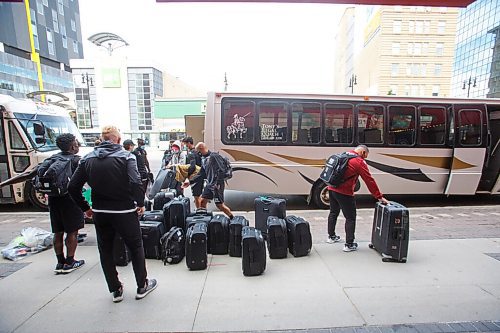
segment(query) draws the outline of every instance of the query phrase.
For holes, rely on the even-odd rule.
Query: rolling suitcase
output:
[[[378,251],[382,256],[382,261],[387,262],[401,262],[403,263],[407,261],[407,257],[409,238],[409,212],[407,208],[400,204],[395,202],[391,202],[387,205],[377,202],[375,210],[372,232],[372,239],[369,247]]]
[[[230,221],[229,228],[229,256],[234,257],[242,257],[242,249],[241,245],[242,241],[242,230],[244,226],[249,226],[249,220],[242,216],[236,216]]]
[[[186,258],[186,263],[187,267],[191,270],[203,270],[207,268],[207,263],[208,259],[207,252],[207,225],[203,223],[198,223],[188,228],[186,235],[186,252],[185,250]]]
[[[267,237],[268,245],[269,257],[272,259],[281,259],[287,257],[288,247],[287,229],[285,220],[274,216],[269,216],[267,222],[267,227],[268,233]]]
[[[295,257],[307,256],[310,252],[312,247],[312,238],[310,230],[310,226],[308,222],[303,219],[303,218],[291,215],[286,217],[285,219],[287,227],[288,237],[288,248],[290,253]]]
[[[156,178],[148,194],[148,199],[153,199],[157,193],[158,193],[162,190],[169,189],[175,189],[178,183],[175,179],[175,171],[168,169],[161,169],[158,173]]]
[[[160,239],[165,233],[164,224],[160,221],[140,221],[140,226],[143,242],[145,258],[152,259],[161,259],[161,254]]]
[[[262,274],[265,270],[266,266],[266,251],[265,242],[261,232],[259,230],[252,227],[243,227],[242,232],[242,268],[244,276],[254,276]]]
[[[205,210],[203,211],[198,211],[194,213],[190,214],[186,217],[186,230],[197,223],[204,223],[207,225],[207,229],[208,229],[208,225],[212,218],[212,212],[208,212]]]
[[[179,227],[185,230],[186,224],[186,218],[190,212],[190,202],[189,198],[183,197],[178,197],[165,204],[163,208],[163,213],[164,221],[166,226],[166,230],[169,230],[173,227]]]
[[[255,228],[259,229],[262,233],[265,239],[267,236],[267,220],[269,216],[275,216],[284,219],[286,215],[286,200],[284,199],[269,197],[260,197],[255,199],[254,203],[255,209]]]
[[[152,209],[155,210],[163,210],[164,205],[166,204],[174,198],[176,194],[174,191],[161,191],[163,192],[159,192],[154,196]]]
[[[162,222],[163,224],[164,220],[163,211],[159,210],[154,210],[150,211],[145,211],[143,215],[141,216],[140,217],[140,221],[151,221]]]
[[[114,261],[117,266],[127,266],[128,264],[131,259],[130,257],[130,253],[122,237],[117,233],[115,233],[115,237],[113,243],[113,253]]]
[[[223,255],[228,254],[229,246],[229,225],[230,223],[229,218],[224,215],[219,214],[213,216],[208,225],[208,253],[216,255]]]

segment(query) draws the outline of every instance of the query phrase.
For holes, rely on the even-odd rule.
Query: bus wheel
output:
[[[30,183],[26,183],[26,191],[28,198],[32,205],[42,210],[48,210],[48,200],[45,195],[38,192],[35,189]]]
[[[313,201],[316,206],[321,209],[329,209],[330,200],[329,199],[329,193],[326,185],[322,181],[315,186],[315,187],[313,191]]]

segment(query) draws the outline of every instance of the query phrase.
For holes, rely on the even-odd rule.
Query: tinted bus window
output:
[[[222,115],[223,119],[222,124],[222,141],[226,143],[252,143],[254,139],[254,128],[255,104],[250,101],[232,101],[223,103],[223,111]]]
[[[375,105],[358,105],[358,139],[360,143],[370,144],[379,143],[383,143],[384,123],[384,110],[383,106]]]
[[[352,143],[353,139],[353,106],[348,104],[325,104],[325,119],[324,123],[325,131],[325,143]]]
[[[445,108],[441,107],[427,107],[420,107],[420,144],[444,144],[445,140],[445,136],[446,126],[445,127],[446,117],[445,119],[446,112]]]
[[[402,145],[407,146],[415,144],[415,128],[416,108],[413,106],[389,106],[389,114],[388,112],[389,122],[388,143],[392,145]]]
[[[321,108],[319,103],[292,103],[292,143],[306,144],[311,143],[315,144],[320,142],[320,122]]]
[[[478,110],[460,110],[459,113],[459,127],[460,143],[463,145],[471,145],[475,146],[481,144],[481,112]]]
[[[285,103],[261,103],[259,106],[259,110],[258,114],[259,118],[258,122],[259,130],[259,140],[266,143],[273,142],[287,142],[287,119],[288,121],[287,112],[287,107]]]

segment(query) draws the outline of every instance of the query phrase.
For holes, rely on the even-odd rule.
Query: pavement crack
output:
[[[208,277],[209,272],[213,258],[213,254],[211,257],[210,255],[210,262],[207,262],[207,267],[205,277],[203,284],[202,290],[198,301],[195,313],[193,320],[191,331],[193,332],[197,317],[198,311],[200,307],[201,302],[204,292],[206,284]]]
[[[46,307],[48,305],[55,299],[62,294],[85,276],[90,273],[95,266],[99,264],[99,262],[94,263],[96,264],[91,265],[91,266],[87,271],[77,278],[71,283],[54,296],[51,298],[44,304],[35,311],[27,318],[11,331],[12,333],[17,331],[20,328],[40,311]]]

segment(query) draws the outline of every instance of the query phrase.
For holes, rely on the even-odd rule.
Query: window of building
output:
[[[43,4],[43,5],[48,7],[48,0],[42,0]]]
[[[399,74],[399,63],[392,63],[391,66],[391,76],[398,76]]]
[[[410,94],[410,85],[405,85],[404,94],[405,96],[409,96]]]
[[[73,41],[73,49],[74,53],[78,54],[78,42],[74,40]]]
[[[71,27],[73,31],[76,31],[76,23],[72,18],[71,20]]]
[[[416,21],[415,22],[415,33],[418,34],[422,34],[424,31],[424,22],[420,20]]]
[[[321,107],[319,103],[292,103],[292,143],[303,144],[315,144],[320,143],[321,121],[320,123],[321,115]]]
[[[415,29],[415,21],[413,20],[409,20],[408,25],[409,32],[410,34],[414,33]]]
[[[37,25],[32,22],[32,32],[33,36],[34,44],[35,49],[39,50],[39,43],[38,34]]]
[[[436,43],[436,55],[443,55],[444,48],[444,44],[442,43]]]
[[[424,32],[425,34],[429,34],[430,32],[430,22],[429,20],[425,20],[424,23]]]
[[[58,15],[56,10],[52,9],[52,16],[53,28],[55,32],[59,33],[59,28]]]
[[[414,43],[409,42],[407,46],[407,51],[408,55],[412,55],[414,52]]]
[[[440,34],[444,34],[445,32],[446,22],[444,21],[439,21],[438,24],[437,33]]]
[[[411,85],[411,93],[410,91],[411,96],[418,96],[419,94],[419,85]]]
[[[435,64],[434,69],[434,76],[440,76],[442,72],[442,64]]]
[[[341,144],[352,143],[353,139],[353,121],[354,117],[353,110],[353,106],[349,104],[325,104],[325,117],[324,122],[325,134],[325,142],[330,144],[337,143]]]
[[[394,20],[393,23],[393,33],[401,33],[401,27],[402,21],[400,20]]]
[[[420,111],[420,144],[444,144],[445,134],[445,109],[440,107],[421,107],[419,111]]]
[[[384,123],[384,110],[383,106],[375,105],[358,105],[358,139],[360,143],[373,144],[379,143],[383,143]]]
[[[35,24],[36,26],[37,21],[36,17],[36,13],[34,9],[30,8],[30,13],[31,23]]]
[[[422,55],[428,55],[428,51],[429,43],[422,43]]]
[[[417,55],[421,55],[422,51],[422,47],[421,43],[414,43],[414,54]]]
[[[427,95],[425,93],[425,85],[419,85],[419,96],[423,96]]]
[[[439,96],[440,86],[438,85],[433,85],[432,94],[432,96]]]
[[[51,30],[47,29],[47,40],[49,53],[50,55],[54,55],[55,54],[53,38],[53,34],[52,34]]]
[[[64,15],[64,7],[63,0],[58,0],[58,10],[59,14]]]
[[[67,36],[63,35],[62,36],[62,42],[63,48],[66,48],[67,50]]]
[[[36,0],[36,3],[37,11],[40,15],[44,15],[44,10],[43,5],[41,0]]]
[[[392,54],[395,55],[399,55],[400,53],[400,43],[393,42],[392,45]]]
[[[60,22],[59,26],[61,35],[66,36],[67,36],[65,24],[64,26],[64,22]]]
[[[262,142],[287,142],[287,131],[288,127],[287,120],[287,104],[276,102],[277,103],[270,102],[267,102],[259,104],[258,122],[259,130],[259,140]]]
[[[388,143],[392,145],[402,145],[407,146],[415,144],[415,128],[416,108],[412,106],[389,106],[389,122]]]

